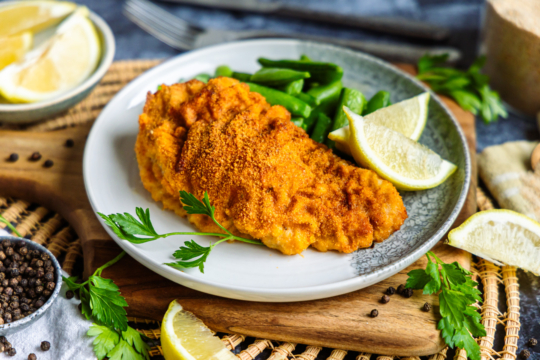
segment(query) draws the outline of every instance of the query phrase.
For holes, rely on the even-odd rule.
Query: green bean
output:
[[[300,58],[300,61],[306,61],[310,62],[312,61],[307,55],[303,54],[302,54]]]
[[[289,69],[273,68],[262,68],[254,74],[251,77],[250,81],[259,84],[267,86],[274,86],[272,87],[282,86],[296,80],[309,78],[310,76],[309,72],[305,72],[297,71]]]
[[[309,72],[311,76],[310,80],[322,84],[327,84],[341,79],[343,75],[343,69],[336,64],[320,62],[297,60],[272,60],[263,58],[259,58],[258,61],[264,68],[282,68],[295,70]]]
[[[309,117],[305,118],[304,120],[304,124],[306,127],[306,131],[309,133],[311,133],[315,126],[318,118],[319,111],[315,109],[313,109]]]
[[[309,117],[312,109],[309,105],[302,101],[296,98],[281,91],[258,85],[253,83],[247,82],[250,88],[250,90],[258,93],[265,97],[267,102],[273,105],[282,105],[293,115],[299,116],[305,118]]]
[[[291,118],[291,122],[292,122],[297,126],[305,130],[307,129],[307,126],[305,125],[304,118],[300,117],[293,117],[295,118]]]
[[[206,83],[210,80],[211,76],[209,74],[205,73],[200,73],[202,74],[198,74],[192,78],[203,82]]]
[[[337,104],[343,86],[341,81],[339,80],[326,85],[322,85],[313,87],[307,91],[307,95],[308,94],[316,98],[319,102],[320,105],[326,102],[333,102]]]
[[[364,109],[366,105],[366,100],[363,94],[359,91],[355,89],[347,88],[343,88],[341,93],[340,98],[334,117],[333,123],[330,131],[333,131],[348,125],[348,121],[347,117],[343,110],[343,106],[347,106],[352,111],[360,115]],[[326,139],[326,143],[330,148],[335,148],[334,142],[330,139]]]
[[[390,94],[386,91],[378,91],[367,103],[367,105],[362,114],[364,116],[369,114],[379,109],[386,107],[390,105]]]
[[[327,137],[332,125],[332,120],[322,112],[317,112],[317,121],[313,130],[310,137],[314,140],[320,143],[323,143]]]
[[[298,94],[302,91],[304,84],[304,79],[300,79],[291,82],[283,86],[277,88],[277,89],[286,93],[293,96],[297,97]]]
[[[225,65],[221,65],[216,68],[214,77],[223,76],[227,77],[231,77],[233,73],[232,69],[229,66]]]
[[[300,92],[300,93],[294,96],[305,102],[311,106],[314,107],[318,106],[320,104],[319,100],[312,96],[307,93]]]
[[[251,78],[252,74],[239,72],[233,72],[231,76],[231,77],[236,79],[242,82],[249,82]]]

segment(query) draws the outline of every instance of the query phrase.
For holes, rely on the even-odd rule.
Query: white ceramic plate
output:
[[[437,243],[452,224],[464,202],[470,178],[470,164],[464,137],[452,116],[435,96],[430,105],[430,117],[421,141],[447,159],[458,165],[459,169],[447,182],[433,190],[402,193],[409,216],[402,228],[386,241],[371,248],[360,250],[352,254],[322,253],[308,248],[301,256],[286,256],[269,248],[241,243],[223,244],[214,249],[206,262],[204,275],[197,269],[188,269],[182,272],[162,264],[174,260],[171,254],[192,236],[177,236],[137,245],[119,239],[106,227],[108,232],[125,251],[144,265],[161,275],[184,286],[215,295],[243,300],[277,302],[310,300],[334,296],[363,288],[387,278],[411,264]],[[298,58],[303,53],[316,60],[335,62],[345,68],[344,85],[361,89],[367,97],[382,89],[390,91],[394,102],[416,95],[427,90],[419,82],[388,64],[367,55],[338,47],[301,41],[280,39],[244,41],[210,47],[180,55],[152,69],[131,82],[108,104],[96,121],[88,138],[84,158],[84,177],[87,193],[94,210],[107,214],[121,212],[133,213],[136,206],[150,209],[154,225],[158,232],[193,231],[193,226],[171,212],[162,210],[161,205],[153,201],[141,183],[134,151],[134,146],[138,130],[138,116],[142,111],[147,92],[152,91],[161,83],[172,84],[181,79],[188,79],[201,72],[212,73],[218,65],[227,64],[237,71],[253,72],[260,68],[256,61],[257,57],[282,58]],[[196,237],[197,242],[206,246],[216,238]]]

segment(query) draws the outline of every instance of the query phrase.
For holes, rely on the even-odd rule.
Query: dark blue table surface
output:
[[[459,66],[467,66],[475,57],[478,49],[479,35],[484,4],[484,0],[305,0],[290,0],[291,3],[301,4],[311,8],[337,12],[384,16],[397,16],[420,20],[449,27],[453,34],[446,44],[460,48],[465,56]],[[264,29],[284,31],[288,30],[313,34],[389,42],[402,41],[414,43],[429,44],[429,42],[405,40],[392,36],[367,31],[272,16],[266,16],[164,3],[158,3],[169,11],[199,26],[226,29]],[[116,38],[117,50],[115,59],[164,58],[174,56],[182,52],[171,48],[152,37],[136,26],[122,15],[122,0],[77,0],[78,3],[84,4],[104,18],[110,25]],[[487,146],[520,139],[536,140],[540,138],[535,120],[511,112],[507,119],[501,119],[495,124],[485,125],[477,118],[477,150],[481,151]],[[521,317],[522,325],[519,342],[520,350],[525,348],[525,343],[531,336],[540,339],[540,278],[520,271],[519,278],[521,289]],[[502,348],[501,343],[504,330],[500,327],[496,341],[498,350]],[[531,360],[540,360],[540,344],[532,352]],[[504,294],[501,294],[501,303],[505,302]]]

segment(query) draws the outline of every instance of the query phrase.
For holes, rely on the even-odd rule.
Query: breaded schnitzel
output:
[[[299,254],[310,245],[321,251],[333,250],[348,253],[384,240],[400,228],[407,216],[403,202],[395,187],[372,171],[360,168],[340,158],[324,145],[311,140],[305,131],[290,122],[290,113],[281,106],[270,106],[262,96],[249,90],[247,85],[230,78],[221,77],[209,81],[208,85],[196,80],[164,87],[155,94],[148,94],[144,110],[139,119],[140,126],[136,148],[142,182],[155,200],[182,216],[187,216],[201,231],[222,232],[206,215],[187,215],[180,203],[178,192],[185,189],[200,199],[207,190],[211,202],[216,208],[216,219],[231,232],[261,240],[267,246],[278,250],[285,254]]]

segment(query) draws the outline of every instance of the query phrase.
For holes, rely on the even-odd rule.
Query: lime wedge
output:
[[[505,264],[518,267],[536,274],[540,274],[540,224],[524,215],[510,210],[487,210],[475,214],[457,228],[453,229],[448,236],[449,244],[467,251],[500,265]]]
[[[423,145],[414,141],[398,132],[365,120],[361,116],[356,114],[346,107],[343,108],[348,118],[350,127],[350,137],[348,142],[352,155],[359,164],[376,172],[382,177],[393,183],[398,189],[407,190],[419,190],[433,188],[445,181],[457,169],[455,165],[443,159],[437,154]]]
[[[430,93],[426,92],[414,97],[380,109],[364,117],[365,121],[389,128],[400,133],[414,141],[419,140],[425,127],[428,115],[428,106],[430,97]],[[343,145],[337,148],[346,153],[351,154],[347,144],[349,137],[349,127],[347,126],[331,132],[328,137],[332,140]]]
[[[161,330],[161,343],[162,349],[165,359],[171,360],[238,360],[225,346],[223,342],[217,337],[213,335],[212,331],[206,327],[202,321],[189,312],[184,310],[175,299],[170,305],[163,319]]]

